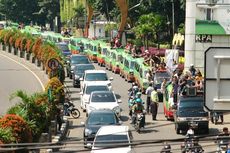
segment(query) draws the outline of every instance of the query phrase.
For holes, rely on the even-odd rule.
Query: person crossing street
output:
[[[152,120],[156,120],[158,110],[159,102],[157,90],[157,87],[154,87],[154,89],[151,93],[151,106]]]

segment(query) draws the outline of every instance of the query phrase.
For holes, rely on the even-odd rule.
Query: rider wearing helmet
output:
[[[144,108],[141,98],[137,98],[135,101],[135,103],[133,107],[132,108],[132,120],[131,124],[135,123],[136,117],[138,113],[144,113]],[[145,116],[143,120],[144,120],[143,122],[145,123],[145,122]]]

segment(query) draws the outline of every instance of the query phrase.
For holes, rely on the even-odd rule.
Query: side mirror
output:
[[[83,92],[82,91],[78,94],[83,95]]]
[[[118,103],[122,103],[122,100],[120,99],[118,99]]]
[[[91,143],[87,143],[86,146],[88,148],[92,148],[92,144]]]
[[[112,81],[113,79],[113,77],[110,77],[109,80]]]
[[[83,78],[78,79],[81,81],[83,81]]]
[[[121,125],[124,123],[121,121],[120,120],[118,124]]]

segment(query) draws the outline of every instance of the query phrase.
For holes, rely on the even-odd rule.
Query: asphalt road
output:
[[[163,106],[161,103],[158,112],[157,121],[152,121],[150,115],[146,115],[146,126],[139,135],[129,123],[130,121],[128,117],[128,102],[127,104],[128,96],[128,90],[131,86],[131,83],[128,83],[122,78],[117,74],[112,73],[111,71],[107,71],[109,76],[115,78],[112,82],[113,88],[118,98],[119,98],[123,101],[120,105],[123,110],[121,119],[124,125],[129,125],[132,132],[134,138],[134,142],[138,143],[142,143],[147,141],[151,142],[144,145],[137,145],[133,148],[134,152],[139,153],[143,153],[154,152],[159,153],[163,146],[163,143],[153,143],[154,141],[159,140],[168,141],[166,140],[184,138],[185,136],[181,134],[177,135],[174,127],[174,123],[171,121],[167,121],[164,116],[163,111]],[[90,152],[85,150],[83,146],[83,125],[81,125],[81,122],[85,122],[86,116],[81,110],[81,117],[78,119],[70,119],[71,123],[66,140],[67,140],[67,145],[60,151],[63,152],[73,151],[78,152]],[[72,80],[67,78],[66,83],[70,90],[71,91],[72,99],[78,108],[80,109],[80,99],[79,92],[80,92],[78,88],[72,88]],[[209,129],[210,134],[216,134],[224,126],[229,126],[229,118],[225,120],[225,125],[214,125],[210,122],[210,131]],[[205,151],[210,150],[210,151],[216,149],[216,145],[212,142],[201,142],[204,147]],[[180,146],[182,142],[176,142],[172,144],[172,152],[180,152]],[[97,69],[106,69],[102,67],[98,67],[96,63],[95,65]],[[145,102],[146,97],[144,94],[142,97]],[[207,146],[211,144],[213,146]]]
[[[25,61],[25,59],[21,59],[18,57],[14,56],[11,54],[1,51],[0,52],[0,116],[5,114],[8,108],[12,106],[20,100],[16,98],[10,101],[9,98],[11,94],[18,90],[23,90],[27,92],[25,93],[31,94],[35,92],[39,92],[43,90],[42,83],[39,78],[33,71],[40,71],[39,69],[34,66],[27,66],[29,65],[33,65]]]

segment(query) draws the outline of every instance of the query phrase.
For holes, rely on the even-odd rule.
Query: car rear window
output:
[[[88,81],[107,81],[108,79],[107,74],[105,73],[87,73],[85,77],[85,80]]]
[[[97,113],[93,113],[95,114],[91,114],[89,117],[88,122],[89,125],[113,125],[117,123],[116,119],[114,114],[110,113],[103,113],[101,114]]]
[[[127,144],[128,147],[129,145],[129,141],[128,136],[124,134],[125,135],[114,134],[110,134],[112,135],[100,135],[96,137],[94,146],[97,147],[106,147],[106,145],[110,145],[115,144],[113,145],[122,144]]]
[[[86,89],[86,94],[89,94],[90,96],[91,92],[96,91],[109,91],[108,87],[106,86],[88,86]]]
[[[91,98],[91,102],[115,102],[115,100],[116,102],[115,97],[113,93],[93,93]]]

